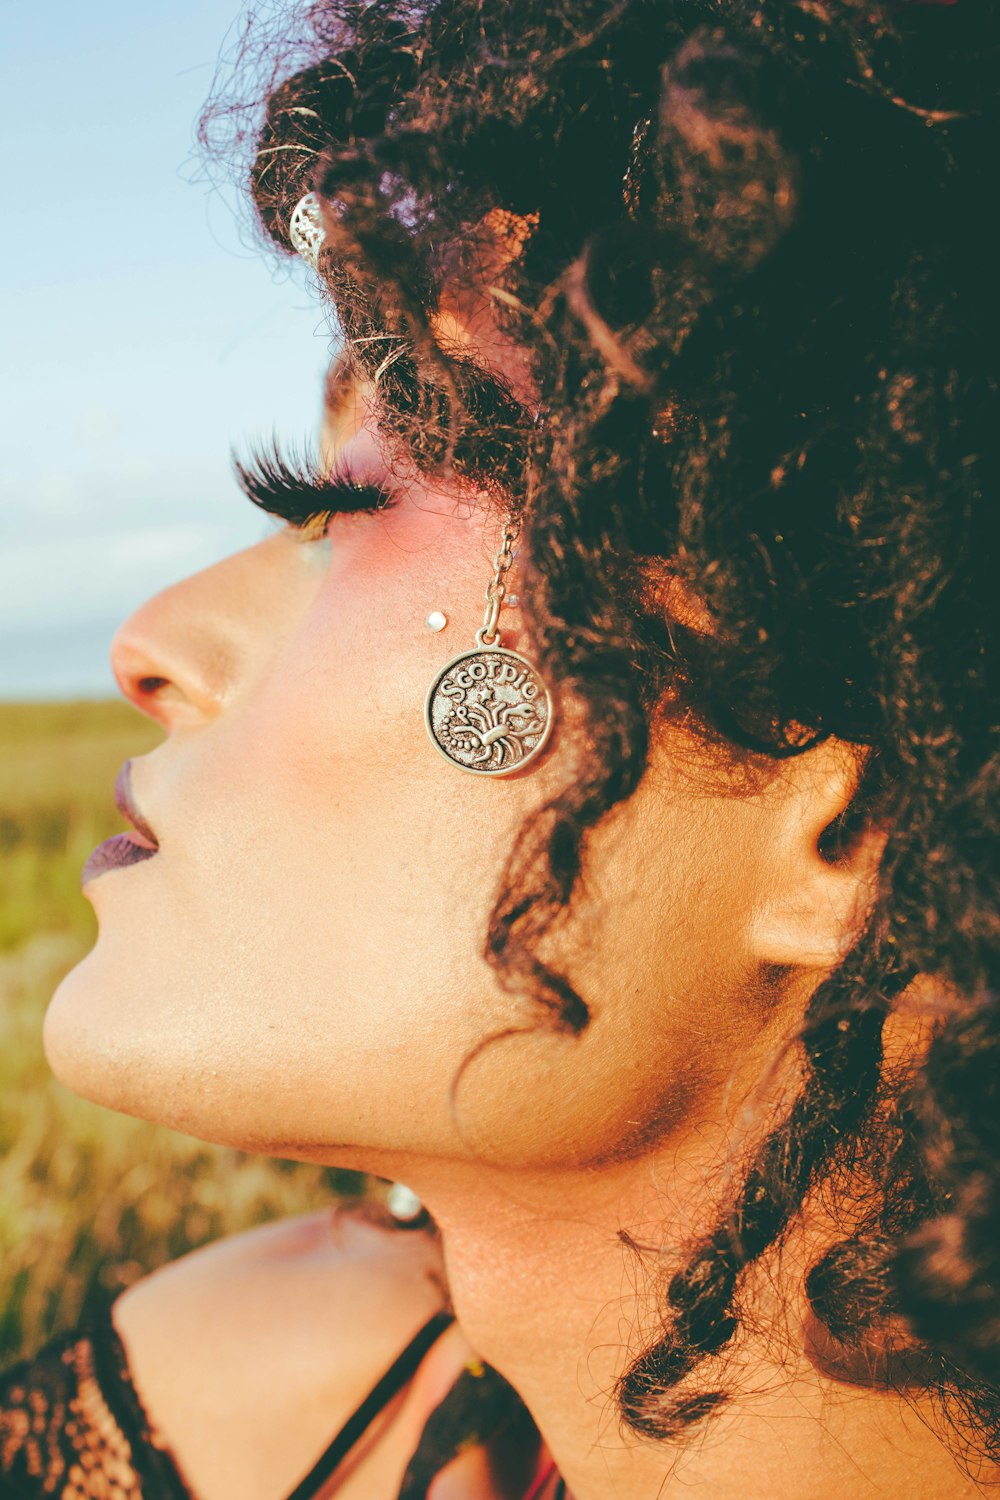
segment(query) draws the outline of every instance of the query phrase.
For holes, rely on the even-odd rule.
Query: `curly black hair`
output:
[[[747,1163],[737,1192],[667,1283],[662,1337],[632,1361],[617,1389],[622,1415],[638,1433],[664,1437],[705,1416],[727,1399],[717,1360],[737,1331],[745,1272],[784,1237],[810,1191],[845,1180],[841,1238],[807,1276],[813,1311],[843,1343],[881,1334],[921,1353],[923,1379],[947,1398],[982,1454],[998,1454],[1000,1183],[997,842],[999,777],[996,657],[1000,292],[994,246],[1000,28],[994,3],[872,0],[318,0],[304,14],[279,12],[264,117],[255,127],[252,197],[266,234],[288,251],[290,211],[308,189],[322,195],[328,234],[321,265],[352,371],[374,387],[383,431],[419,467],[477,485],[521,510],[525,615],[544,668],[584,703],[592,750],[577,776],[519,836],[487,933],[486,955],[508,985],[530,989],[559,1026],[585,1027],[587,1000],[536,956],[539,938],[570,910],[590,831],[640,783],[656,714],[683,714],[729,754],[767,766],[834,736],[865,749],[865,771],[849,812],[828,834],[828,858],[873,823],[888,831],[874,912],[852,952],[812,996],[801,1025],[802,1090]],[[529,355],[538,401],[533,406],[441,332],[442,294],[475,270],[499,232],[514,233],[519,251],[491,270],[495,317]],[[916,975],[940,995],[930,1046],[898,1068],[883,1060],[883,1023]],[[713,621],[708,633],[667,616],[649,580],[658,566],[680,580]],[[209,137],[247,119],[221,102],[206,117]],[[261,56],[252,26],[245,55]]]

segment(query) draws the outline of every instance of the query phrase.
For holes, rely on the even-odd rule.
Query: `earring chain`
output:
[[[495,645],[499,639],[498,622],[500,612],[506,592],[505,576],[511,569],[514,559],[514,548],[520,532],[520,520],[512,517],[504,525],[501,537],[501,544],[494,560],[494,574],[486,589],[485,595],[487,607],[485,612],[483,625],[477,633],[476,639],[479,646]]]

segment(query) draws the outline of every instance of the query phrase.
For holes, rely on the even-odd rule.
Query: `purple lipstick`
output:
[[[148,860],[157,853],[157,849],[138,844],[130,834],[119,834],[110,838],[97,847],[86,860],[81,875],[81,885],[85,885],[102,874]]]
[[[133,825],[133,832],[115,835],[97,847],[86,860],[81,876],[81,884],[85,885],[107,872],[143,862],[158,853],[158,840],[136,804],[131,783],[131,761],[127,761],[119,773],[115,787],[115,803],[123,817]]]

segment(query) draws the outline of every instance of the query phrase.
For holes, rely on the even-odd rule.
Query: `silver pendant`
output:
[[[425,703],[425,723],[432,742],[441,754],[455,766],[478,775],[503,776],[520,770],[534,760],[544,747],[552,727],[553,707],[546,684],[532,663],[519,654],[497,645],[478,645],[451,660],[433,681]]]

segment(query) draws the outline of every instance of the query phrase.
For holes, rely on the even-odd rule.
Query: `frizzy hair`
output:
[[[525,613],[542,665],[582,701],[593,751],[575,779],[518,838],[490,924],[485,951],[506,984],[535,994],[558,1026],[585,1027],[587,1001],[536,956],[539,938],[570,911],[590,830],[641,781],[656,713],[685,714],[716,748],[765,766],[834,736],[867,749],[863,779],[847,816],[830,832],[830,859],[868,823],[888,830],[874,912],[855,949],[811,997],[801,1030],[802,1090],[747,1163],[737,1193],[668,1281],[661,1336],[625,1370],[617,1395],[626,1421],[651,1437],[677,1432],[726,1400],[712,1363],[736,1333],[744,1272],[784,1236],[810,1191],[865,1164],[867,1191],[806,1283],[815,1313],[846,1344],[882,1327],[921,1351],[928,1374],[989,1455],[997,1454],[1000,1017],[998,1002],[996,613],[1000,318],[990,222],[1000,141],[997,88],[1000,36],[996,6],[875,0],[578,0],[569,8],[531,0],[316,1],[297,35],[289,77],[278,45],[250,179],[262,228],[287,251],[289,214],[303,191],[317,189],[328,208],[323,270],[353,371],[374,384],[384,432],[417,465],[476,485],[521,507]],[[496,317],[529,353],[540,405],[529,414],[501,378],[438,337],[441,285],[462,278],[499,222],[529,227],[517,254],[492,274]],[[882,1026],[915,975],[935,985],[944,1009],[926,1053],[899,1072],[883,1065]],[[712,617],[710,634],[669,619],[641,583],[661,559]],[[209,135],[243,130],[247,118],[222,98],[206,118]],[[273,35],[291,38],[292,18],[280,13]],[[261,56],[252,27],[244,55]]]

